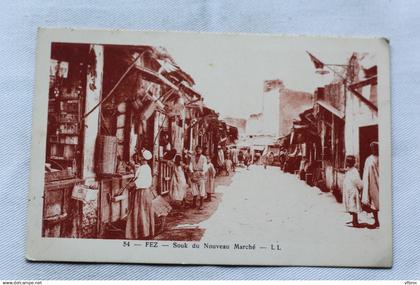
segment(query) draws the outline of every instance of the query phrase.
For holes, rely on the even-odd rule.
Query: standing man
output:
[[[287,153],[286,152],[282,150],[282,152],[281,150],[279,156],[280,168],[283,172],[284,170],[284,168],[286,160]]]
[[[147,161],[151,159],[152,155],[149,151],[144,149],[141,154],[140,161],[140,165],[135,173],[134,184],[129,193],[129,210],[126,227],[126,239],[150,239],[154,237],[155,229],[154,212],[152,206],[154,195],[151,188],[152,184],[152,171]]]
[[[351,221],[346,224],[352,224],[352,226],[357,228],[361,226],[360,225],[358,219],[358,215],[361,211],[360,193],[362,189],[363,185],[360,175],[358,171],[355,166],[356,162],[356,158],[352,155],[348,155],[346,158],[346,167],[347,167],[343,182],[343,202],[345,209],[352,217],[352,221]]]
[[[231,151],[232,164],[232,168],[233,172],[235,172],[239,162],[238,154],[238,150],[237,150],[236,146],[234,146]]]
[[[203,208],[203,200],[206,194],[205,183],[206,179],[205,175],[208,166],[206,157],[202,153],[202,149],[200,146],[196,146],[195,153],[194,157],[192,157],[190,167],[192,174],[191,182],[192,182],[193,206],[196,207],[196,200],[198,195],[200,199],[199,209],[202,210]]]
[[[229,176],[231,171],[232,171],[233,164],[231,158],[230,160],[230,156],[229,153],[226,157],[225,162],[225,166],[226,176]]]
[[[217,157],[217,163],[219,174],[221,173],[224,168],[225,164],[225,159],[224,152],[221,146],[219,144],[218,148]]]
[[[379,161],[378,154],[379,156],[378,142],[373,142],[370,144],[371,154],[366,160],[364,165],[363,178],[363,185],[362,204],[372,211],[374,219],[374,224],[370,225],[369,228],[374,229],[379,227],[378,210],[379,212]]]
[[[211,201],[211,197],[215,192],[215,181],[216,171],[212,163],[209,155],[207,155],[207,159],[208,165],[206,176],[206,190],[207,196],[206,201],[209,202]]]
[[[252,157],[249,149],[245,152],[244,157],[244,163],[246,167],[247,170],[249,170],[249,166],[251,163]]]
[[[174,162],[173,173],[171,178],[170,189],[170,196],[173,201],[180,202],[182,207],[186,206],[185,205],[186,192],[187,184],[186,179],[184,171],[184,168],[181,155],[177,154],[175,157]]]

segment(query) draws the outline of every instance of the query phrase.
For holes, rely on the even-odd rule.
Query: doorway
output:
[[[371,154],[370,151],[370,144],[375,141],[378,142],[378,125],[371,125],[369,126],[360,127],[359,130],[359,148],[360,174],[363,175],[363,170],[365,161],[367,157]]]

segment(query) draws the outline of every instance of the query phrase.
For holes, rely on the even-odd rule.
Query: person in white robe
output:
[[[366,206],[367,210],[372,212],[374,219],[374,223],[368,227],[372,229],[377,228],[380,226],[378,215],[379,207],[379,156],[378,158],[379,151],[377,142],[372,142],[370,146],[371,150],[371,154],[366,160],[364,165],[363,178],[363,183],[362,204]]]
[[[206,178],[205,175],[207,171],[207,161],[206,157],[202,153],[202,149],[199,145],[195,149],[195,155],[191,159],[190,168],[192,175],[191,181],[192,183],[193,205],[191,206],[196,207],[196,203],[197,197],[200,197],[200,201],[199,208],[201,211],[203,208],[203,201],[206,194],[205,186],[205,182]]]
[[[225,166],[226,176],[229,176],[232,171],[233,164],[231,158],[230,160],[230,155],[227,155],[227,156],[225,160]]]
[[[154,195],[151,188],[152,184],[152,171],[147,162],[152,158],[152,154],[148,150],[143,150],[140,161],[140,165],[136,172],[133,188],[129,192],[129,212],[127,218],[126,230],[125,233],[126,239],[148,239],[153,238],[155,231],[155,214],[152,206],[152,202],[154,198]]]
[[[235,172],[236,170],[237,165],[238,167],[239,161],[239,157],[238,159],[239,154],[239,150],[234,146],[231,151],[232,167],[232,171]]]
[[[209,156],[207,156],[208,165],[207,169],[206,178],[207,176],[206,183],[206,190],[207,196],[206,201],[211,201],[212,197],[212,194],[215,193],[215,181],[216,171],[213,165]]]
[[[223,170],[225,166],[225,157],[223,149],[219,144],[218,148],[217,157],[217,163],[218,171],[220,174]]]
[[[355,167],[356,160],[353,155],[348,155],[346,158],[346,164],[347,168],[343,182],[343,203],[347,212],[352,216],[352,221],[348,223],[350,223],[355,227],[360,227],[358,219],[358,214],[362,211],[361,207],[361,203],[360,196],[362,190],[363,184],[358,171]]]
[[[171,179],[170,194],[171,199],[176,202],[180,202],[181,203],[181,207],[185,206],[186,191],[187,185],[185,174],[183,168],[184,168],[182,164],[182,158],[180,155],[176,155],[175,158],[173,172]]]

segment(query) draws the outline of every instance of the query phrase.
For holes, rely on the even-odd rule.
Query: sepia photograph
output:
[[[34,103],[27,256],[29,260],[203,264],[294,265],[377,267],[392,267],[391,172],[389,49],[386,39],[319,38],[258,35],[41,29],[38,33],[37,75]]]

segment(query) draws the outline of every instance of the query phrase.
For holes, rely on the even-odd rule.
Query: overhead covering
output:
[[[178,87],[163,76],[160,74],[150,69],[143,66],[138,62],[136,62],[135,66],[137,70],[139,70],[141,73],[146,79],[159,84],[164,84],[173,89],[177,91],[179,91],[179,89]]]
[[[338,110],[327,102],[322,100],[319,100],[315,103],[321,106],[336,116],[342,119],[344,118],[344,113]]]
[[[264,150],[266,147],[266,145],[253,145],[250,147],[254,150],[260,151],[264,151]]]
[[[306,124],[300,122],[298,123],[294,123],[293,125],[293,129],[305,129],[309,127],[309,126],[310,125]]]
[[[277,139],[277,144],[282,147],[285,147],[289,145],[290,143],[290,138],[291,134],[288,134],[288,135]]]
[[[184,91],[186,94],[190,96],[194,99],[201,99],[202,97],[202,95],[191,87],[186,84],[183,81],[180,85],[180,90]]]
[[[175,82],[181,82],[183,81],[187,83],[187,84],[191,86],[195,84],[195,83],[192,77],[184,71],[177,65],[174,63],[167,60],[163,60],[157,59],[156,61],[159,63],[160,67],[158,73],[162,74],[170,80],[170,81]]]

